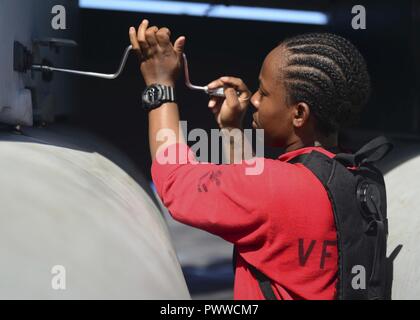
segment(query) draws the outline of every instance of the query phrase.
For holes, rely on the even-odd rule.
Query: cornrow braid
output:
[[[370,94],[370,80],[365,61],[359,51],[347,40],[337,35],[326,33],[311,33],[293,37],[285,40],[280,44],[286,49],[287,63],[281,71],[281,77],[285,84],[288,94],[288,101],[292,104],[300,102],[307,102],[317,121],[317,127],[320,132],[328,136],[332,133],[337,132],[339,128],[354,123],[358,118],[361,110],[367,102]]]

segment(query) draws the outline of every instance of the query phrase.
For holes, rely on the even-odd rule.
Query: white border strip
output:
[[[305,24],[320,25],[324,25],[328,24],[328,17],[325,13],[313,11],[268,8],[256,7],[234,6],[214,5],[203,3],[199,3],[176,1],[146,0],[79,0],[79,4],[80,8],[139,12],[159,14],[199,16],[217,18],[234,19],[275,22]]]

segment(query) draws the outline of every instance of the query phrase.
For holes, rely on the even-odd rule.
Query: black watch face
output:
[[[144,103],[152,107],[158,103],[159,103],[162,98],[162,89],[157,86],[151,86],[144,92],[143,99]]]

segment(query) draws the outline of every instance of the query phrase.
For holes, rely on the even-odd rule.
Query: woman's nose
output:
[[[255,93],[254,93],[250,100],[252,105],[254,106],[254,108],[258,109],[259,105],[258,92],[257,92]]]

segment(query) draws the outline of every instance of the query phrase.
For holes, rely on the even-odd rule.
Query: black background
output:
[[[367,13],[367,30],[353,30],[351,25],[353,1],[240,1],[241,4],[255,4],[273,7],[311,9],[327,12],[330,17],[330,25],[320,26],[182,16],[161,15],[93,10],[82,10],[80,22],[80,62],[83,69],[111,72],[116,70],[124,48],[129,44],[128,27],[137,25],[146,17],[153,25],[170,27],[174,39],[182,34],[187,37],[186,52],[189,58],[191,76],[193,84],[204,85],[223,75],[231,75],[243,78],[252,91],[257,89],[258,75],[265,56],[285,37],[307,32],[327,31],[345,36],[355,44],[366,58],[373,83],[372,99],[363,114],[360,125],[356,128],[358,132],[393,133],[416,135],[420,134],[419,97],[419,67],[420,63],[419,36],[420,25],[419,21],[420,1],[362,1],[356,2],[365,6]],[[123,75],[115,81],[86,78],[79,78],[81,101],[80,108],[74,119],[78,125],[88,128],[106,138],[128,154],[140,167],[145,174],[149,176],[150,166],[147,132],[147,116],[140,106],[141,93],[145,87],[140,75],[138,62],[135,56],[131,55]],[[188,129],[201,128],[208,130],[217,126],[207,107],[207,98],[205,94],[188,90],[183,84],[183,77],[177,89],[182,120],[188,120]],[[251,127],[252,107],[247,115],[246,126]],[[277,155],[281,150],[268,149],[267,154],[271,156]]]

